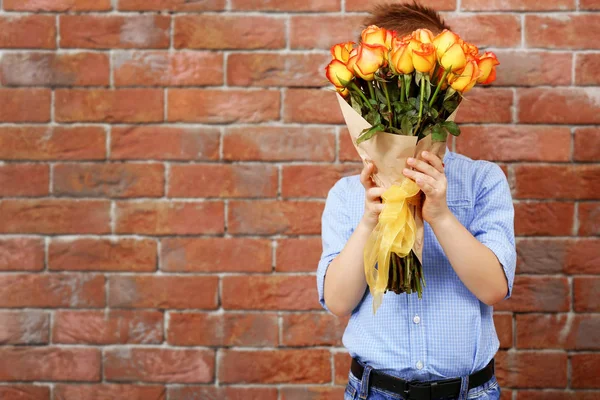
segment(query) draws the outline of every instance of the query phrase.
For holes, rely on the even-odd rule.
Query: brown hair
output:
[[[364,22],[365,26],[373,25],[397,32],[400,36],[409,34],[417,29],[424,28],[429,29],[435,36],[445,29],[451,29],[434,9],[422,5],[413,0],[413,3],[394,3],[392,2],[375,6],[371,11],[371,15]]]

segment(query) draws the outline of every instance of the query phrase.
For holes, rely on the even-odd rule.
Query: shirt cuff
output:
[[[320,260],[318,265],[317,274],[316,272],[318,295],[320,304],[325,310],[331,313],[330,309],[326,305],[324,297],[324,286],[325,276],[329,265],[338,254],[334,254],[325,257]]]
[[[502,268],[508,283],[508,291],[504,299],[511,298],[516,266],[516,250],[506,245],[507,244],[494,241],[486,241],[484,237],[478,239],[495,254]]]

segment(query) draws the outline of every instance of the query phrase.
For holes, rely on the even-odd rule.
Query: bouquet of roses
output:
[[[351,42],[334,45],[331,50],[332,60],[326,68],[326,76],[336,88],[341,109],[356,149],[364,162],[370,159],[377,168],[372,177],[377,185],[387,189],[382,196],[384,208],[364,250],[364,263],[366,279],[373,297],[374,314],[381,303],[383,294],[390,290],[396,293],[417,293],[420,299],[425,283],[421,266],[423,234],[423,222],[421,214],[423,195],[416,183],[402,174],[408,157],[420,158],[422,151],[427,150],[442,158],[445,151],[448,134],[458,136],[461,129],[453,122],[456,111],[465,93],[478,83],[487,84],[495,80],[495,68],[499,63],[492,52],[480,54],[477,47],[447,29],[435,37],[428,29],[419,29],[401,38],[394,32],[373,25],[362,31],[360,45]]]

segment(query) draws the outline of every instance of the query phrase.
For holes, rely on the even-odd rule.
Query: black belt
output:
[[[394,393],[402,395],[405,400],[429,400],[458,397],[461,386],[461,379],[457,378],[428,382],[408,381],[373,370],[372,369],[369,379],[369,385],[381,389]],[[483,385],[493,377],[494,373],[494,359],[493,359],[481,370],[469,375],[469,389]],[[353,358],[351,365],[351,372],[358,380],[362,379],[364,367],[359,364],[357,360]]]

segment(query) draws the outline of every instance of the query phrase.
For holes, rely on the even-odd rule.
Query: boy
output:
[[[363,261],[363,250],[368,237],[375,226],[383,206],[381,196],[385,189],[377,187],[370,177],[376,167],[371,163],[366,164],[361,174],[342,178],[329,190],[322,218],[322,236],[323,250],[317,273],[319,300],[325,309],[338,316],[352,315],[342,338],[353,359],[345,394],[345,399],[475,399],[499,399],[500,390],[494,374],[493,358],[498,349],[499,343],[492,319],[493,305],[511,295],[516,263],[514,236],[514,211],[509,186],[503,172],[496,164],[485,161],[475,161],[447,150],[443,159],[425,152],[420,160],[408,159],[411,170],[404,169],[405,176],[416,181],[426,196],[423,206],[424,230],[423,268],[426,284],[422,300],[416,295],[386,293],[377,314],[373,315],[372,298],[366,284]],[[392,4],[378,7],[365,25],[376,25],[405,35],[419,28],[426,28],[437,34],[447,27],[435,11],[416,5]]]

